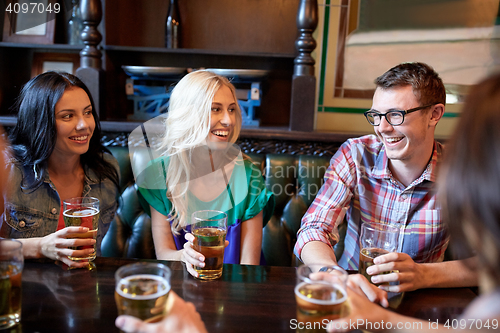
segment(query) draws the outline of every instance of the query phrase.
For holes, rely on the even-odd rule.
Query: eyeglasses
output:
[[[406,110],[398,110],[390,111],[384,114],[375,111],[369,110],[363,113],[366,118],[371,125],[376,126],[380,125],[381,119],[383,116],[390,125],[395,126],[401,125],[404,121],[404,115],[421,110],[425,109],[436,104],[435,102],[434,104],[430,104],[425,106],[422,106]]]

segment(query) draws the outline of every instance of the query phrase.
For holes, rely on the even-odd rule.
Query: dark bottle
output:
[[[167,15],[165,27],[165,47],[170,48],[179,48],[180,46],[181,26],[179,10],[177,0],[170,0],[170,3]]]
[[[68,22],[68,38],[67,43],[73,45],[83,44],[81,37],[81,33],[83,28],[83,24],[78,0],[72,0],[72,14]]]

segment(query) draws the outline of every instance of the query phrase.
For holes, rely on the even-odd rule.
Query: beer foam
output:
[[[171,288],[170,283],[166,279],[162,277],[157,275],[147,274],[136,274],[138,275],[133,275],[122,278],[117,285],[115,289],[116,292],[123,297],[129,299],[141,300],[145,300],[159,297],[165,295],[169,292]],[[122,288],[131,284],[130,280],[142,279],[155,280],[154,284],[159,286],[159,291],[153,294],[141,295],[134,295],[128,294],[123,292]],[[160,289],[163,285],[165,289]]]
[[[308,302],[311,303],[321,305],[329,305],[340,304],[344,302],[347,298],[347,294],[345,290],[340,286],[337,284],[333,284],[325,283],[321,281],[312,281],[310,282],[303,282],[297,285],[294,290],[295,294],[296,295],[303,300]],[[299,290],[302,286],[309,284],[313,284],[311,283],[318,284],[325,284],[323,285],[331,286],[335,289],[339,291],[343,295],[340,299],[330,300],[322,300],[308,297],[300,293]]]
[[[88,207],[90,208],[87,208],[79,210],[69,209],[63,212],[63,215],[69,217],[84,217],[93,216],[99,213],[99,210],[92,208]],[[67,214],[68,211],[71,211],[74,210],[72,214]]]

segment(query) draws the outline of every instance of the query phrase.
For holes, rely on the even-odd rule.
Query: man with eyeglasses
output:
[[[443,146],[434,139],[434,131],[445,110],[445,88],[440,77],[431,67],[423,63],[404,63],[392,68],[375,80],[376,87],[371,109],[364,114],[369,123],[374,126],[375,134],[349,140],[342,145],[332,159],[324,177],[325,183],[303,218],[294,253],[305,263],[337,264],[333,247],[339,240],[338,225],[344,222],[344,213],[347,226],[344,250],[338,264],[346,269],[357,270],[359,258],[359,235],[362,222],[379,222],[398,226],[400,234],[397,252],[386,254],[374,259],[374,265],[366,269],[374,283],[399,282],[379,286],[384,290],[392,292],[408,291],[422,288],[472,286],[477,284],[477,276],[473,271],[475,259],[442,262],[449,240],[447,228],[442,221],[440,207],[436,197],[435,186],[437,167],[442,157]]]

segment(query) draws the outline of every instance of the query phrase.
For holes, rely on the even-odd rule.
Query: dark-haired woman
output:
[[[1,237],[18,238],[23,242],[23,251],[26,258],[46,257],[61,261],[68,266],[83,267],[88,263],[72,261],[67,256],[80,257],[88,254],[94,250],[87,247],[96,243],[97,255],[100,255],[100,244],[116,211],[117,205],[119,175],[117,162],[100,143],[101,135],[99,122],[92,98],[87,88],[77,77],[66,73],[46,72],[30,80],[23,88],[16,104],[18,115],[17,123],[10,136],[12,147],[12,155],[9,162],[9,188],[2,217]],[[74,197],[97,197],[100,201],[100,215],[96,241],[90,238],[74,239],[71,234],[87,231],[82,227],[65,227],[62,215],[62,201]],[[84,250],[75,250],[70,247],[84,246]]]

